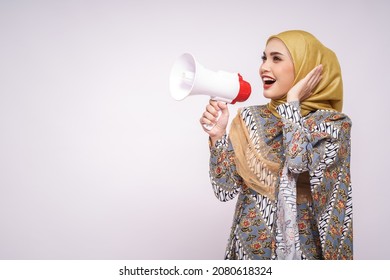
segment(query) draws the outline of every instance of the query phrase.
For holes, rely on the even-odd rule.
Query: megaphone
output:
[[[172,97],[176,100],[182,100],[188,96],[193,95],[208,95],[214,100],[221,101],[232,104],[245,101],[249,98],[251,91],[251,87],[249,83],[243,79],[239,73],[231,73],[224,71],[219,71],[215,72],[205,68],[204,66],[197,62],[192,54],[184,53],[176,60],[171,70],[170,77],[170,90]]]
[[[216,72],[208,69],[196,61],[193,55],[189,53],[184,53],[176,60],[171,70],[170,77],[170,88],[171,96],[176,100],[180,101],[191,95],[208,95],[212,100],[221,101],[232,104],[246,101],[249,97],[251,93],[251,87],[249,83],[243,79],[239,73],[232,73],[224,71],[218,71]],[[204,125],[209,131],[212,127]]]

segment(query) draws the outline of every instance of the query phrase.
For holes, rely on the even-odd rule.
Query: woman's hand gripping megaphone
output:
[[[169,84],[172,97],[176,100],[182,100],[187,97],[193,95],[208,95],[211,99],[200,121],[205,131],[212,137],[222,137],[226,131],[229,115],[228,109],[226,103],[234,104],[237,102],[243,102],[247,100],[251,93],[251,86],[249,82],[245,81],[239,73],[233,73],[225,71],[213,71],[206,68],[195,60],[194,56],[188,53],[184,53],[176,60],[171,70]]]
[[[213,145],[216,140],[221,139],[225,135],[227,126],[228,125],[229,115],[228,105],[224,102],[220,101],[217,101],[210,99],[209,103],[206,107],[206,109],[200,118],[200,122],[205,132],[209,134]]]

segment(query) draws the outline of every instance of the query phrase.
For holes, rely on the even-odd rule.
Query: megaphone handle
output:
[[[203,124],[203,126],[206,130],[210,131],[211,130],[215,127],[216,124]],[[217,121],[217,123],[219,119],[222,113],[222,112],[220,109],[218,112]]]

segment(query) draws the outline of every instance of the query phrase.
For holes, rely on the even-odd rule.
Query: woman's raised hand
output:
[[[297,101],[301,101],[307,98],[312,95],[313,91],[313,90],[318,84],[322,78],[322,72],[323,68],[322,65],[318,65],[312,70],[302,79],[297,83],[288,91],[287,96],[287,102]]]
[[[200,123],[205,132],[208,133],[212,141],[213,142],[217,140],[222,138],[226,132],[226,130],[229,118],[229,112],[227,104],[225,102],[210,100],[208,105],[207,105],[205,110],[200,119]],[[205,125],[213,127],[209,130],[203,126]]]

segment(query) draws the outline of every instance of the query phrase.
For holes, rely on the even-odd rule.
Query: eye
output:
[[[278,62],[282,60],[279,56],[273,56],[273,60],[274,62]]]
[[[267,60],[266,56],[264,55],[262,55],[261,58],[263,62]]]

